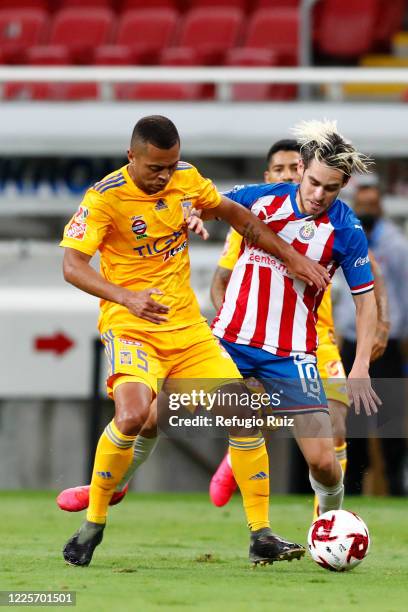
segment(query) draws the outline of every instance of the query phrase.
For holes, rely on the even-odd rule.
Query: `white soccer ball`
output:
[[[361,563],[368,553],[370,546],[370,539],[368,529],[363,520],[353,512],[342,510],[333,510],[320,515],[312,524],[308,534],[308,549],[313,560],[322,567],[329,570],[340,572],[349,570]]]

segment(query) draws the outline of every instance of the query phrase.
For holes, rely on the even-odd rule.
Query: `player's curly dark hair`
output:
[[[178,131],[176,127],[172,121],[166,117],[159,115],[152,115],[141,118],[134,127],[131,139],[131,148],[133,148],[136,144],[141,142],[145,144],[149,143],[160,149],[169,149],[179,142],[180,144],[180,139]]]

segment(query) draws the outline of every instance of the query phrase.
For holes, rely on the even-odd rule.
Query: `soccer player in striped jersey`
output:
[[[317,368],[322,379],[328,403],[329,411],[332,422],[336,456],[345,475],[347,462],[346,422],[347,408],[349,403],[345,385],[345,373],[336,341],[332,309],[331,285],[328,286],[318,309],[316,330],[318,338],[317,359]],[[299,183],[298,164],[300,157],[300,146],[295,139],[284,139],[274,143],[269,150],[266,158],[267,168],[264,173],[265,183]],[[235,230],[231,228],[225,241],[224,248],[214,275],[210,291],[213,304],[217,312],[221,308],[232,271],[239,257],[243,239]],[[212,502],[219,507],[228,503],[237,486],[232,470],[229,453],[227,453],[211,480],[209,492]],[[375,280],[375,290],[379,322],[386,314],[386,306],[387,298],[379,270],[372,253],[370,253],[370,260]],[[378,358],[379,341],[375,341],[372,358]],[[314,519],[317,515],[317,498],[315,495],[314,510]],[[386,343],[382,342],[382,351]]]
[[[229,282],[222,307],[213,324],[213,331],[237,364],[244,377],[252,376],[263,381],[267,389],[271,379],[288,379],[298,379],[314,388],[314,392],[306,391],[302,403],[294,396],[284,410],[295,415],[297,441],[309,466],[311,484],[316,494],[321,512],[341,507],[344,489],[342,471],[334,451],[329,418],[325,406],[325,400],[316,366],[317,333],[316,328],[317,311],[324,293],[292,278],[279,258],[272,257],[245,241]],[[236,188],[226,195],[249,208],[270,227],[297,250],[326,266],[331,276],[340,265],[348,282],[356,305],[356,323],[358,343],[355,361],[349,379],[349,391],[357,413],[363,403],[367,415],[376,412],[379,400],[371,387],[368,370],[376,325],[376,307],[366,239],[360,223],[349,208],[337,196],[354,171],[367,172],[367,162],[361,154],[338,133],[334,122],[312,122],[300,123],[295,132],[301,145],[301,159],[299,163],[300,184],[256,185]],[[312,413],[326,435],[311,438],[306,432]],[[249,480],[236,479],[241,490],[250,486]],[[262,473],[268,475],[269,470],[266,457]],[[231,459],[237,446],[230,443]],[[265,496],[269,489],[269,483],[265,481]]]

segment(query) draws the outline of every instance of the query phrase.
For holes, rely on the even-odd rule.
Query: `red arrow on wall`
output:
[[[48,351],[53,352],[57,355],[62,355],[73,347],[75,343],[68,337],[59,331],[52,336],[41,336],[34,339],[34,347],[36,351]]]

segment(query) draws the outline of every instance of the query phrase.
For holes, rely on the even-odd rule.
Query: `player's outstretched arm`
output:
[[[235,228],[245,239],[249,244],[257,246],[279,258],[286,266],[289,273],[310,285],[314,284],[320,289],[325,289],[330,281],[327,270],[315,262],[295,251],[295,249],[278,236],[248,209],[224,196],[223,195],[220,205],[214,208],[204,210],[202,215],[204,219],[213,217],[222,218]]]
[[[361,294],[353,295],[356,308],[356,330],[357,342],[355,359],[348,378],[348,389],[350,400],[354,405],[356,414],[360,414],[360,406],[363,404],[366,414],[369,415],[377,412],[381,401],[372,388],[369,375],[369,370],[370,358],[374,339],[377,317],[377,309],[374,291]]]
[[[153,294],[162,295],[161,291],[155,288],[151,288],[140,291],[132,291],[114,284],[103,278],[90,264],[91,257],[84,253],[71,248],[66,247],[65,250],[63,264],[63,271],[65,280],[85,292],[105,300],[117,303],[123,305],[134,315],[157,324],[167,321],[167,318],[161,315],[168,313],[169,308],[155,301],[151,296]]]
[[[377,307],[377,316],[376,331],[370,360],[373,362],[383,355],[388,343],[390,325],[388,301],[388,297],[383,276],[380,268],[371,250],[369,250],[370,263],[374,278],[374,290]]]

